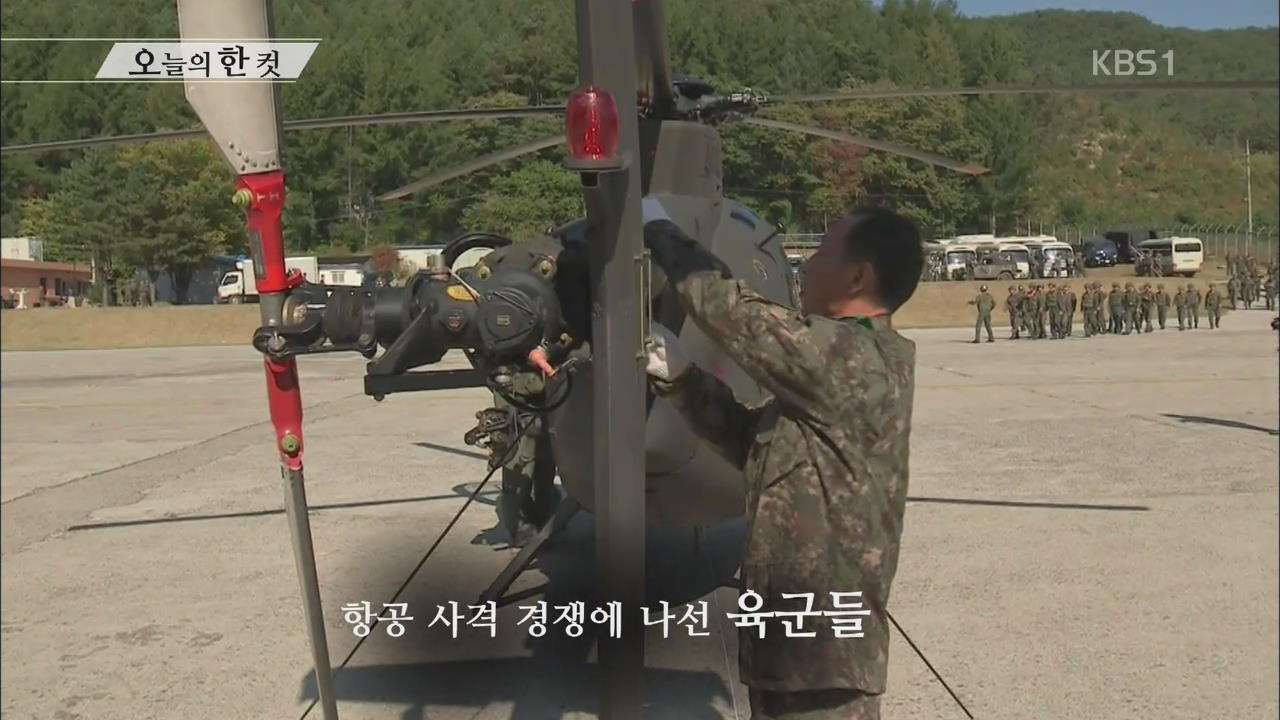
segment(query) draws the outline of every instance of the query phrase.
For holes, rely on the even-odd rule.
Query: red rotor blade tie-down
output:
[[[285,182],[283,170],[264,173],[241,175],[237,180],[236,201],[246,209],[246,229],[251,248],[260,249],[261,257],[254,258],[255,273],[261,267],[262,276],[256,280],[260,296],[264,301],[271,294],[282,294],[303,281],[302,275],[296,270],[291,274],[286,273],[281,219],[285,198]],[[275,359],[264,355],[269,409],[276,436],[276,446],[284,466],[293,471],[301,471],[303,445],[301,396],[295,358]],[[267,301],[262,304],[264,326],[277,326],[280,322],[280,304]]]

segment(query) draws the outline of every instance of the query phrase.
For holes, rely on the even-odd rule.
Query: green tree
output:
[[[118,160],[119,169],[129,180],[127,195],[120,210],[130,223],[129,233],[121,239],[122,255],[132,266],[148,271],[154,283],[161,272],[168,272],[173,280],[178,303],[184,302],[194,271],[213,254],[226,252],[235,237],[237,246],[243,243],[243,218],[230,201],[232,182],[220,159],[216,157],[210,143],[204,140],[160,143],[121,149]]]
[[[577,177],[556,164],[540,160],[495,180],[491,188],[466,210],[463,220],[469,228],[507,235],[518,242],[540,236],[552,227],[581,216],[584,211]]]

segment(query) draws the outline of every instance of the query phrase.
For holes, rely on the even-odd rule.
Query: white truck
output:
[[[258,293],[252,260],[237,261],[237,268],[224,274],[218,285],[217,302],[237,304],[247,302],[258,302]],[[295,269],[299,270],[308,282],[320,283],[318,260],[315,256],[302,256],[285,258],[286,272]]]
[[[358,266],[327,267],[319,271],[320,283],[327,286],[339,286],[358,287],[362,286],[364,279],[364,271]]]

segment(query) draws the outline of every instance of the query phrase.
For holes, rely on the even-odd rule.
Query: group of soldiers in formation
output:
[[[1232,309],[1236,309],[1238,302],[1243,302],[1246,309],[1251,309],[1254,303],[1263,300],[1267,310],[1274,310],[1277,290],[1280,285],[1280,265],[1271,262],[1264,270],[1251,254],[1243,257],[1226,254],[1226,264],[1228,276],[1227,288],[1228,296]]]
[[[1109,293],[1105,292],[1101,282],[1089,282],[1079,297],[1069,285],[1059,287],[1055,284],[1010,287],[1005,302],[1011,329],[1011,339],[1060,339],[1072,336],[1077,310],[1081,312],[1085,338],[1101,334],[1128,334],[1154,331],[1156,323],[1164,331],[1170,306],[1175,309],[1179,331],[1199,328],[1200,309],[1205,309],[1210,329],[1219,327],[1222,298],[1211,285],[1203,295],[1194,284],[1176,287],[1176,293],[1171,297],[1162,283],[1154,286],[1147,282],[1140,289],[1127,282],[1122,290],[1120,283],[1113,283]],[[997,303],[984,284],[971,304],[976,306],[978,314],[973,343],[978,343],[985,327],[988,342],[995,342],[990,319]]]

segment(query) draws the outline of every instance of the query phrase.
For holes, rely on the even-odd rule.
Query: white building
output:
[[[6,259],[44,262],[43,242],[40,238],[30,237],[9,237],[0,239],[0,257]]]

